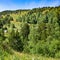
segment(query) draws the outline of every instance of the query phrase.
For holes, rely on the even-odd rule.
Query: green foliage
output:
[[[36,8],[28,11],[28,14],[26,10],[26,14],[25,15],[21,14],[23,15],[19,15],[17,19],[15,20],[13,20],[13,17],[9,15],[6,14],[5,16],[1,16],[0,19],[0,44],[2,45],[0,45],[3,49],[4,50],[7,52],[11,51],[10,50],[11,47],[13,50],[14,50],[22,52],[34,54],[38,54],[52,57],[60,58],[60,7],[54,7],[56,8],[50,7],[52,8],[48,7],[44,7],[46,8]],[[18,12],[17,10],[16,12],[13,12],[17,14]],[[0,50],[1,51],[0,53],[3,54],[2,50]],[[20,60],[16,57],[14,60],[16,59],[17,60],[17,59]],[[19,13],[21,13],[21,11],[19,11]],[[9,14],[12,13],[11,11]],[[23,12],[22,10],[23,14],[25,12]],[[8,14],[8,11],[7,12]]]
[[[18,51],[23,51],[23,43],[20,38],[19,32],[17,30],[16,33],[13,29],[8,37],[10,45],[12,48]]]
[[[25,40],[25,38],[28,38],[28,35],[30,30],[29,29],[29,25],[26,23],[24,23],[21,29],[21,34]]]
[[[9,22],[14,20],[13,19],[10,15],[6,15],[4,19],[4,23],[11,23]]]

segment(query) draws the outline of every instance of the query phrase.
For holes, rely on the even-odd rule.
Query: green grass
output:
[[[57,58],[45,57],[40,55],[36,55],[32,54],[22,53],[12,50],[13,49],[7,50],[10,52],[8,52],[1,47],[0,48],[0,60],[60,60],[59,58]]]
[[[14,51],[14,55],[13,53],[12,55],[5,52],[5,54],[1,56],[0,55],[0,60],[60,60],[60,59],[56,58],[53,58],[49,57],[51,58],[40,56],[41,55],[36,55],[23,53],[18,52]]]

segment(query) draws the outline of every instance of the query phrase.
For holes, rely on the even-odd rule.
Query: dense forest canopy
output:
[[[1,49],[5,50],[5,51],[7,50],[9,54],[11,50],[12,49],[16,51],[27,53],[34,54],[39,54],[43,56],[44,54],[44,56],[60,58],[60,6],[56,7],[47,7],[39,8],[35,8],[31,10],[27,9],[29,10],[22,10],[10,11],[6,11],[0,12],[0,45]]]

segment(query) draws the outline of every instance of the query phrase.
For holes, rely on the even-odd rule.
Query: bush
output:
[[[55,56],[56,58],[60,58],[60,51],[56,53]]]

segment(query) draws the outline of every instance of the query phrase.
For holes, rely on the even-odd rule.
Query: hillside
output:
[[[36,60],[59,60],[60,58],[60,6],[56,7],[50,7],[36,8],[29,10],[22,10],[8,11],[9,10],[1,12],[0,13],[0,60],[21,60],[19,59],[24,60],[29,60],[30,58],[30,60],[34,59],[33,60],[35,59]],[[33,59],[33,56],[35,58]],[[26,59],[27,57],[28,59]]]

